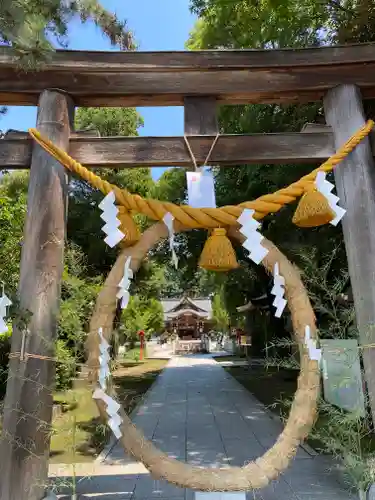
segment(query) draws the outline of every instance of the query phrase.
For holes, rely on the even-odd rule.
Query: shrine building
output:
[[[177,334],[180,340],[190,340],[199,339],[203,333],[208,333],[213,326],[212,319],[212,307],[210,298],[203,298],[193,299],[186,297],[179,299],[165,299],[161,301],[164,312],[164,322],[166,331]]]

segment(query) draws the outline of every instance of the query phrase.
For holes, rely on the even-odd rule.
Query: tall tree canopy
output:
[[[300,47],[318,45],[325,43],[347,43],[368,42],[375,34],[375,6],[373,0],[236,0],[191,0],[191,8],[200,18],[194,30],[190,43],[191,47],[217,48],[221,47],[232,48],[267,48]]]
[[[68,22],[75,17],[79,17],[82,22],[93,21],[109,39],[112,44],[118,46],[122,49],[129,49],[134,48],[133,38],[124,21],[119,20],[116,15],[106,10],[98,0],[0,0],[0,44],[12,46],[21,63],[25,67],[33,67],[46,60],[53,51],[55,41],[62,46],[66,45],[68,38]]]
[[[191,10],[200,17],[187,42],[187,47],[193,50],[202,49],[272,49],[290,47],[301,47],[340,43],[368,42],[375,40],[375,3],[368,0],[293,0],[191,0]],[[334,254],[327,277],[327,286],[342,272],[346,275],[347,265],[341,229],[328,226],[312,230],[297,229],[291,221],[294,206],[288,206],[275,216],[268,217],[263,221],[262,233],[271,239],[293,260],[305,270],[307,261],[317,268],[325,262],[327,254]],[[220,129],[222,133],[299,132],[306,122],[325,122],[321,103],[309,105],[267,105],[225,106],[220,108]],[[224,169],[214,168],[217,205],[236,204],[276,190],[294,181],[311,170],[311,166],[301,165],[250,165]],[[243,257],[239,248],[238,255],[244,266],[242,273],[232,272],[226,278],[224,290],[229,312],[234,315],[237,306],[243,304],[245,300],[269,291],[269,277]],[[370,103],[366,107],[373,111],[374,105]],[[326,314],[320,309],[317,314]],[[315,296],[317,305],[320,299]]]

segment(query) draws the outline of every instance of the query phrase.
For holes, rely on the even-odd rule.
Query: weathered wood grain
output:
[[[214,97],[209,97],[204,96],[200,97],[186,97],[184,100],[184,132],[186,136],[202,135],[200,136],[208,135],[212,135],[215,137],[219,130],[218,126],[217,107],[217,99]]]
[[[212,147],[215,140],[217,146],[217,141],[216,137],[219,131],[217,112],[217,101],[215,97],[205,96],[201,97],[186,97],[184,100],[184,133],[187,139],[193,158],[189,155],[191,159],[190,164],[190,170],[196,170],[194,169],[208,163],[210,161],[206,157],[212,158]],[[204,159],[198,159],[194,150],[193,151],[191,140],[195,135],[212,135],[209,146],[206,151]],[[185,147],[186,151],[188,149],[186,145]]]
[[[340,84],[355,84],[362,88],[365,97],[375,97],[375,55],[374,44],[361,46],[320,49],[310,49],[282,51],[277,65],[277,51],[261,51],[261,55],[256,51],[227,53],[227,51],[202,53],[183,53],[155,54],[155,61],[152,65],[154,55],[142,53],[72,53],[72,63],[68,52],[56,56],[61,62],[55,67],[53,61],[40,72],[24,74],[4,55],[0,73],[0,104],[15,104],[36,105],[39,94],[46,88],[59,88],[69,93],[79,106],[128,106],[183,105],[185,96],[195,97],[210,96],[217,98],[219,103],[245,103],[306,102],[320,100],[326,91]],[[133,63],[121,63],[126,57],[133,58]],[[231,56],[242,63],[230,63]],[[142,63],[137,63],[137,57],[147,59]],[[94,63],[99,60],[99,70]],[[329,64],[327,53],[332,57]]]
[[[337,192],[340,199],[340,205],[348,211],[342,221],[343,230],[355,308],[357,324],[361,346],[374,346],[375,342],[375,194],[375,165],[369,139],[365,138],[341,164],[339,168],[334,170]],[[365,124],[365,119],[360,90],[354,86],[342,85],[328,92],[324,100],[324,105],[327,123],[332,127],[336,148],[347,141],[353,133]],[[364,347],[362,351],[367,385],[373,421],[375,422],[375,349],[371,347]]]
[[[158,71],[187,71],[221,69],[242,69],[269,68],[287,66],[306,66],[348,64],[360,64],[374,62],[375,44],[369,43],[329,47],[271,50],[218,50],[196,51],[162,51],[158,52],[140,51],[135,52],[97,51],[79,51],[57,50],[48,65],[48,70],[83,71],[107,72]],[[12,54],[11,49],[4,47],[0,49],[0,66],[17,68],[17,63]]]
[[[39,146],[35,145],[33,149],[28,192],[28,205],[21,261],[19,292],[20,309],[33,313],[26,327],[21,329],[16,322],[13,327],[11,353],[21,352],[22,338],[25,334],[25,352],[41,356],[54,356],[61,279],[63,268],[63,252],[66,232],[67,190],[67,177],[65,169]],[[55,368],[53,360],[14,357],[10,359],[8,381],[4,407],[4,415],[0,456],[6,458],[0,460],[0,500],[38,500],[43,499],[48,477],[49,448],[53,400],[52,395]],[[66,95],[53,91],[44,91],[40,97],[37,124],[39,130],[63,149],[67,151],[74,106]]]
[[[334,153],[333,137],[331,132],[317,132],[307,133],[296,133],[265,134],[243,135],[223,135],[219,138],[208,163],[210,165],[228,166],[232,165],[262,163],[317,163],[326,159]],[[190,167],[191,161],[183,137],[109,137],[103,138],[76,137],[72,136],[69,149],[71,156],[81,163],[89,167],[99,167],[114,166],[123,168],[142,166],[171,166]],[[0,139],[0,168],[19,169],[29,168],[30,164],[32,143],[31,139]],[[189,143],[196,159],[200,163],[204,162],[215,136],[189,136]]]

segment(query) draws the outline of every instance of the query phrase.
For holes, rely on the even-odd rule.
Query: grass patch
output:
[[[124,361],[135,362],[139,362],[140,360],[140,347],[135,347],[125,352],[123,359]],[[143,355],[145,359],[147,355],[146,350],[147,349],[144,349],[144,352]]]
[[[99,416],[96,405],[92,397],[92,390],[88,387],[81,387],[58,393],[54,397],[55,404],[62,404],[62,411],[61,415],[55,417],[53,421],[53,433],[51,438],[50,457],[50,463],[64,463],[85,462],[93,460],[101,450],[107,438],[107,433],[105,428],[100,426]]]
[[[230,361],[234,362],[239,361],[246,361],[246,357],[245,355],[241,356],[237,355],[226,355],[222,356],[218,356],[214,357],[215,361],[219,362],[225,362]]]
[[[66,391],[55,395],[55,403],[59,402],[64,405],[62,414],[53,420],[53,435],[51,440],[50,463],[70,463],[89,462],[94,460],[102,450],[108,439],[110,432],[107,427],[101,424],[96,405],[92,398],[91,388],[87,386]],[[113,373],[113,382],[118,392],[118,400],[128,414],[132,411],[155,380],[166,364],[168,360],[146,360],[140,363],[131,358],[120,363]]]
[[[66,464],[92,462],[102,450],[107,442],[110,435],[110,431],[107,426],[101,423],[96,404],[92,398],[92,390],[89,384],[85,385],[83,380],[78,387],[54,394],[54,405],[60,404],[61,412],[53,418],[50,452],[50,463],[62,463]],[[128,414],[132,412],[143,396],[166,365],[169,360],[151,359],[139,362],[139,347],[127,352],[123,362],[118,363],[116,368],[113,372],[113,382],[118,394],[118,400]],[[1,418],[0,420],[0,437],[1,433]]]

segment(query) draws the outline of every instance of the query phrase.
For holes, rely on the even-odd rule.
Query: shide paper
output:
[[[311,338],[311,331],[310,326],[306,325],[305,328],[305,344],[308,350],[310,360],[314,360],[320,362],[321,360],[321,349],[317,348],[317,344],[316,340],[312,339]]]
[[[169,243],[171,254],[171,258],[172,262],[176,269],[178,268],[178,260],[174,247],[174,218],[172,214],[168,212],[163,218],[163,220],[168,230],[169,236]]]
[[[112,398],[105,393],[102,389],[98,388],[94,391],[93,398],[95,399],[99,399],[103,401],[106,405],[106,411],[109,417],[108,425],[118,440],[122,435],[120,428],[121,422],[122,424],[122,419],[118,413],[120,409],[120,405]]]
[[[339,223],[347,211],[338,205],[339,198],[331,192],[335,186],[333,184],[326,180],[326,173],[322,171],[319,171],[316,176],[315,183],[317,190],[326,197],[330,207],[336,216],[330,223],[335,227]]]
[[[275,296],[273,304],[276,308],[275,317],[280,318],[286,306],[287,301],[284,297],[285,291],[285,281],[284,277],[279,274],[279,267],[278,263],[275,263],[274,270],[274,285],[270,293]]]
[[[253,218],[255,211],[252,209],[244,209],[241,215],[237,220],[241,226],[240,232],[244,235],[246,239],[242,245],[245,249],[249,251],[249,256],[252,261],[256,264],[260,264],[265,257],[268,253],[267,249],[260,244],[264,238],[258,231],[260,227],[260,223]]]
[[[108,342],[104,339],[102,328],[99,328],[98,334],[100,338],[99,351],[100,351],[99,358],[99,384],[104,391],[106,388],[106,383],[107,379],[110,374],[109,365],[110,358],[109,351],[110,346]]]
[[[8,331],[8,327],[6,323],[5,319],[7,315],[7,307],[8,307],[13,304],[12,303],[3,290],[2,296],[0,298],[0,333],[4,333]]]
[[[117,298],[121,300],[121,309],[125,309],[128,305],[130,297],[129,291],[131,280],[133,277],[133,272],[130,267],[131,257],[129,256],[126,261],[124,267],[124,273],[123,277],[118,286],[119,290],[117,294]]]
[[[118,244],[125,236],[119,229],[121,222],[117,216],[119,211],[115,204],[115,195],[113,191],[105,197],[99,205],[99,208],[104,212],[99,216],[107,223],[102,227],[103,232],[107,235],[104,241],[112,248]]]
[[[102,328],[99,328],[98,332],[100,339],[100,343],[99,348],[100,352],[99,359],[100,366],[99,373],[99,387],[93,392],[93,398],[102,400],[106,406],[106,412],[109,418],[108,425],[118,440],[122,434],[120,428],[122,421],[122,419],[118,413],[120,409],[120,405],[115,400],[105,393],[107,386],[107,379],[110,375],[109,362],[110,358],[108,350],[110,346],[103,336]]]

